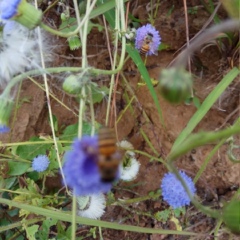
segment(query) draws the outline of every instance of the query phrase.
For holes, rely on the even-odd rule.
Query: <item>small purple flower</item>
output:
[[[84,196],[84,195],[97,194],[107,192],[111,189],[112,183],[106,183],[101,181],[101,177],[98,168],[97,164],[98,158],[98,140],[97,136],[89,137],[91,136],[83,136],[82,139],[76,139],[72,146],[72,150],[66,153],[65,158],[65,162],[63,168],[65,179],[68,186],[74,190],[74,194]]]
[[[187,193],[181,183],[173,173],[168,173],[166,174],[165,174],[162,180],[161,189],[162,187],[162,194],[163,198],[171,207],[176,208],[182,207],[190,204],[190,199]],[[194,195],[196,191],[196,189],[193,182],[191,178],[184,173],[183,171],[179,171],[179,173],[185,182],[192,195]]]
[[[32,166],[33,170],[38,171],[36,172],[41,172],[45,171],[48,167],[50,162],[47,156],[45,155],[40,155],[38,156],[33,159]]]
[[[151,55],[156,54],[156,53],[161,42],[161,38],[158,31],[150,24],[147,24],[137,29],[135,41],[135,48],[139,50],[140,51],[143,45],[146,38],[150,37],[151,39],[151,41],[149,45],[150,46],[150,50],[145,54],[147,55]]]
[[[21,1],[22,0],[9,0],[7,1],[2,1],[0,5],[0,10],[1,18],[5,20],[7,20],[13,17],[17,14],[18,10],[18,7]]]
[[[0,124],[0,133],[8,133],[10,130],[11,129],[7,126],[2,124]]]

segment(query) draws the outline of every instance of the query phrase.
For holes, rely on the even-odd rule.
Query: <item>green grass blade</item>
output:
[[[153,99],[158,111],[160,117],[160,121],[161,121],[163,125],[164,123],[162,116],[162,113],[159,102],[150,77],[148,72],[137,50],[134,48],[129,44],[126,45],[126,50],[136,65],[144,80]]]
[[[97,2],[97,6],[99,6],[91,12],[89,16],[90,20],[92,18],[94,18],[102,14],[104,14],[104,15],[109,23],[112,22],[113,24],[113,26],[111,25],[113,27],[115,23],[115,11],[112,9],[115,8],[115,1],[111,0],[107,1],[102,0],[98,0]],[[126,2],[129,0],[124,0],[122,1]]]
[[[172,161],[185,154],[191,150],[192,149],[211,143],[221,141],[222,139],[226,139],[230,137],[235,134],[239,134],[240,132],[240,126],[238,125],[234,125],[233,127],[225,129],[220,131],[202,132],[195,134],[191,134],[186,140],[181,143],[181,145],[177,145],[171,152],[168,157],[169,158],[167,159]]]
[[[168,234],[189,235],[198,235],[195,233],[183,231],[167,230],[157,229],[147,228],[129,225],[115,223],[92,219],[80,217],[76,217],[76,221],[77,223],[91,226],[96,226],[113,229],[120,230],[135,232],[148,233]],[[0,203],[2,203],[15,207],[40,215],[68,222],[71,222],[72,220],[71,212],[69,212],[57,211],[56,209],[52,210],[42,208],[17,202],[10,200],[2,198],[0,198]]]
[[[184,141],[206,114],[216,101],[221,95],[225,90],[232,82],[238,75],[240,72],[240,70],[236,68],[233,68],[222,80],[207,97],[202,104],[189,121],[187,125],[184,130],[180,133],[177,139],[176,139],[172,148],[172,151],[180,144]]]

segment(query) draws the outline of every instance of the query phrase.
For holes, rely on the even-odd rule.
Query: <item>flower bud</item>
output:
[[[69,46],[71,50],[75,50],[81,47],[81,42],[78,36],[76,35],[69,37],[68,40]]]
[[[10,0],[6,1],[2,1],[0,5],[1,18],[5,20],[9,20],[10,19],[14,20],[18,22],[24,26],[30,29],[32,29],[39,25],[41,21],[42,17],[42,12],[34,7],[34,6],[30,4],[25,0]]]
[[[162,96],[167,100],[172,103],[179,103],[183,101],[191,95],[192,81],[191,75],[186,71],[184,69],[170,68],[168,69],[163,69],[160,75],[158,88]]]
[[[63,84],[63,90],[68,93],[73,94],[79,94],[81,90],[81,86],[82,86],[80,82],[80,80],[77,76],[73,75],[68,76],[64,81]]]

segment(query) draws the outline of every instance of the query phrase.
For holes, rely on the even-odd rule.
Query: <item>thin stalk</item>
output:
[[[179,173],[179,172],[175,167],[172,163],[168,164],[171,171],[172,172],[175,174],[177,178],[181,183],[188,195],[191,201],[195,207],[199,209],[199,210],[207,215],[217,219],[221,218],[220,217],[220,213],[219,211],[210,209],[209,207],[205,207],[196,200],[191,193],[185,182]]]
[[[12,88],[19,82],[24,79],[32,75],[40,75],[44,73],[49,74],[53,73],[72,72],[80,72],[84,70],[80,67],[53,67],[55,68],[36,69],[29,71],[23,73],[11,79],[8,84],[5,88],[2,94],[2,97],[8,97],[10,93]],[[106,70],[91,68],[88,69],[88,72],[97,75],[102,75],[100,74],[107,75],[114,74],[118,72],[122,69],[123,63],[125,61],[121,61],[118,66],[118,68],[111,70]]]
[[[8,97],[10,93],[12,88],[19,82],[24,79],[27,78],[32,75],[40,75],[44,73],[49,74],[53,73],[72,72],[80,72],[84,70],[80,67],[55,67],[53,68],[45,68],[44,70],[42,69],[36,69],[20,74],[9,81],[8,85],[5,88],[2,94],[2,97]],[[95,75],[107,75],[114,74],[120,71],[123,65],[119,65],[115,70],[105,70],[90,68],[86,71]]]
[[[59,152],[57,141],[54,128],[53,114],[52,113],[50,97],[48,83],[46,71],[45,73],[43,73],[44,85],[45,85],[47,102],[49,114],[50,124],[52,132],[54,144],[56,152],[56,155],[58,163],[63,180],[63,182],[65,186],[67,191],[68,191],[67,185],[66,183],[65,176],[64,176],[61,162]],[[44,71],[45,69],[45,63],[43,54],[42,37],[41,31],[40,27],[37,28],[38,34],[38,43],[40,52],[41,60],[41,64]],[[35,0],[35,6],[37,9],[37,0]]]
[[[88,21],[89,17],[90,14],[94,7],[97,0],[93,0],[93,2],[87,10],[86,8],[86,13],[84,17],[81,22],[78,22],[78,26],[74,31],[66,33],[56,30],[53,29],[48,26],[42,22],[38,25],[46,31],[50,32],[51,34],[66,38],[73,36],[79,33],[80,30],[83,26],[86,21]],[[76,14],[77,16],[77,11]],[[88,0],[87,2],[89,2]],[[75,6],[74,7],[75,9]],[[80,35],[81,37],[81,34]]]
[[[121,0],[119,1],[117,0],[115,1],[116,5],[115,24],[116,24],[115,29],[115,40],[114,45],[116,50],[118,45],[118,40],[119,32],[125,32],[125,25],[124,6],[123,1]],[[105,124],[107,126],[109,122],[110,105],[111,101],[112,92],[114,84],[114,73],[112,73],[109,92],[109,99],[107,107],[106,119]],[[126,48],[126,39],[124,35],[123,35],[121,39],[122,46],[120,59],[118,65],[118,70],[116,73],[120,71],[123,65],[125,56]],[[114,54],[114,58],[112,67],[112,71],[114,71],[116,65],[117,51],[117,49]],[[120,14],[121,29],[120,30],[119,21],[119,12]]]
[[[14,125],[15,124],[18,111],[18,107],[20,96],[20,94],[22,86],[22,81],[20,81],[20,83],[18,87],[17,94],[17,95],[14,111],[13,120],[12,120],[10,129],[13,129]],[[12,138],[12,132],[10,133],[9,142],[11,142]]]
[[[89,100],[90,109],[91,123],[91,136],[93,136],[95,132],[95,116],[93,102],[92,93],[91,86],[88,86]]]
[[[50,93],[49,93],[51,97],[55,100],[62,106],[72,113],[73,115],[77,116],[77,114],[70,108],[57,98],[54,94]],[[31,77],[27,77],[42,90],[45,92],[46,92],[46,89],[40,84]]]

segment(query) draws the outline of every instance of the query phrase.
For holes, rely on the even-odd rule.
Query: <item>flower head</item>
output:
[[[140,165],[139,161],[138,161],[134,158],[132,157],[128,159],[128,162],[126,166],[121,165],[120,170],[120,179],[124,180],[125,181],[131,181],[135,179],[139,171]]]
[[[176,208],[182,207],[190,204],[190,199],[187,193],[181,183],[173,173],[168,173],[166,174],[165,174],[162,180],[161,189],[162,187],[162,194],[163,198],[171,207]],[[179,171],[180,176],[182,177],[186,184],[192,195],[194,195],[196,191],[196,189],[193,182],[191,178],[184,173],[183,171]]]
[[[99,218],[103,215],[105,211],[104,210],[106,206],[106,202],[104,194],[100,193],[100,194],[85,196],[77,197],[78,209],[79,209],[78,214],[80,216],[95,219]]]
[[[2,0],[0,3],[0,18],[4,20],[14,19],[16,21],[28,28],[31,29],[35,28],[40,22],[42,17],[42,12],[34,7],[34,6],[30,4],[25,0],[10,0],[6,1]]]
[[[126,149],[125,156],[121,165],[120,166],[120,179],[124,180],[125,181],[130,181],[135,179],[139,171],[140,165],[139,161],[136,160],[135,154],[132,150],[134,149],[132,144],[129,142],[125,140],[124,140],[117,144],[121,149]]]
[[[38,34],[36,30],[30,30],[18,23],[14,21],[9,20],[7,21],[3,21],[4,26],[1,38],[0,39],[0,86],[3,85],[12,78],[16,74],[24,72],[33,68],[40,68],[41,59],[38,45]],[[44,53],[45,60],[49,60],[49,55],[50,49],[45,49],[48,48],[47,39],[45,36],[43,43]]]
[[[83,196],[93,194],[97,194],[103,192],[107,192],[111,189],[112,183],[101,182],[101,178],[97,164],[98,158],[98,140],[97,136],[89,137],[91,136],[83,136],[82,139],[76,139],[72,146],[72,150],[66,153],[65,158],[65,162],[63,167],[63,171],[67,185],[74,190],[74,194]]]
[[[8,0],[10,1],[2,1],[0,5],[1,14],[1,18],[6,20],[11,18],[16,15],[18,11],[18,7],[21,1],[22,0],[12,0],[14,1]]]
[[[32,163],[32,167],[34,171],[41,172],[45,171],[48,167],[50,162],[47,156],[45,155],[40,155],[34,158]]]
[[[8,126],[0,124],[0,133],[6,133],[10,131],[10,128]]]
[[[147,38],[151,39],[149,44],[150,48],[146,55],[151,55],[156,54],[156,53],[161,42],[161,38],[158,31],[150,24],[147,24],[137,29],[135,41],[135,48],[139,50],[140,51]]]

